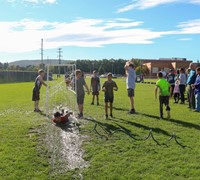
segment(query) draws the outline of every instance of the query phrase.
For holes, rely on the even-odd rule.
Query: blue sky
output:
[[[62,47],[63,55],[63,59],[83,59],[122,58],[126,59],[135,58],[160,58],[183,57],[195,61],[200,60],[200,0],[0,0],[0,62],[8,62],[16,60],[31,59],[40,59],[40,49],[41,39],[44,38],[44,59],[57,59],[57,49]]]

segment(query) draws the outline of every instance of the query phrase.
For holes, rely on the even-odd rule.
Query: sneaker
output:
[[[110,115],[111,118],[113,118],[112,112]]]
[[[42,111],[39,109],[34,109],[34,113],[35,112],[41,113]]]
[[[135,109],[132,109],[128,112],[131,114],[135,114],[135,112],[136,114]]]
[[[94,102],[92,102],[91,105],[94,105]]]
[[[193,112],[200,112],[200,111],[195,109]]]
[[[186,104],[184,102],[180,102],[180,104]]]
[[[98,107],[100,105],[98,101],[97,104]]]
[[[167,118],[169,121],[170,117],[170,111],[167,111]]]
[[[78,116],[79,119],[83,118],[83,113],[79,113]]]
[[[108,115],[106,113],[105,117],[107,121],[108,119]]]

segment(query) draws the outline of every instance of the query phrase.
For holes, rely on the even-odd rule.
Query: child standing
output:
[[[108,103],[110,103],[110,117],[113,117],[112,110],[113,106],[114,94],[113,90],[117,91],[118,89],[118,85],[117,87],[116,81],[115,83],[112,79],[112,73],[108,73],[107,78],[108,80],[105,82],[104,83],[102,87],[102,91],[106,92],[105,93],[104,97],[105,99],[104,98],[105,102],[105,109],[106,119],[108,119]]]
[[[95,71],[93,71],[93,76],[91,78],[91,82],[90,89],[92,89],[92,93],[93,97],[92,96],[92,101],[91,105],[94,105],[94,100],[96,95],[97,103],[98,106],[99,104],[99,97],[100,83],[100,79],[97,75],[97,72]]]
[[[193,90],[194,88],[195,98],[195,110],[193,111],[198,112],[200,112],[200,68],[197,68],[197,74],[195,82],[192,86]]]
[[[82,118],[83,116],[83,108],[85,95],[84,86],[87,90],[89,96],[90,93],[89,89],[85,81],[84,77],[82,77],[82,73],[81,70],[77,69],[79,70],[76,70],[76,88],[77,102],[79,110],[78,118]]]
[[[43,79],[45,75],[45,74],[44,70],[40,69],[38,72],[38,76],[36,77],[35,82],[33,89],[32,101],[34,101],[34,112],[41,112],[41,111],[39,108],[40,92],[40,89],[43,84],[46,88],[47,86],[47,85],[44,81]]]
[[[174,103],[178,103],[178,102],[180,98],[179,84],[179,80],[176,80],[173,92],[174,99]]]
[[[185,96],[184,96],[186,84],[186,76],[184,72],[184,70],[182,67],[180,70],[180,74],[178,78],[179,82],[180,80],[179,88],[181,100],[180,104],[185,104]]]
[[[127,76],[126,83],[127,88],[128,96],[130,100],[130,104],[131,108],[129,112],[131,114],[135,114],[136,112],[135,113],[134,101],[135,89],[134,91],[136,84],[135,82],[136,78],[136,72],[135,72],[133,63],[130,61],[126,62],[126,63],[124,67],[126,71]]]
[[[157,93],[158,89],[160,90],[159,97],[160,113],[160,119],[163,119],[163,103],[166,107],[167,117],[167,119],[170,119],[170,109],[169,104],[170,90],[170,86],[169,82],[166,81],[163,77],[163,76],[162,72],[158,72],[157,77],[160,79],[156,82],[155,95],[155,99],[157,99]]]

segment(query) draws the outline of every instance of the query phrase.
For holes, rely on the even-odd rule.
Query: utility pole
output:
[[[41,60],[42,70],[44,68],[43,59],[43,51],[44,53],[43,46],[43,39],[41,39]]]
[[[59,62],[57,63],[61,64],[62,53],[62,51],[63,53],[62,48],[58,48],[57,54],[58,52],[58,58]],[[58,70],[59,78],[60,76],[60,65]]]
[[[62,48],[59,48],[57,52],[58,52],[59,65],[60,64],[61,64],[62,53],[62,51],[63,53]]]

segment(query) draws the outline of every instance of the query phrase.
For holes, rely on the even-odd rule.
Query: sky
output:
[[[200,0],[0,0],[0,62],[11,62],[16,60],[41,59],[40,49],[41,47],[41,39],[43,39],[43,46],[44,48],[43,59],[58,59],[58,48],[62,48],[62,59],[69,60],[86,59],[97,60],[105,58],[109,59],[112,58],[117,59],[121,58],[126,59],[136,58],[141,59],[150,58],[148,59],[169,58],[184,58],[195,61],[200,60]]]

